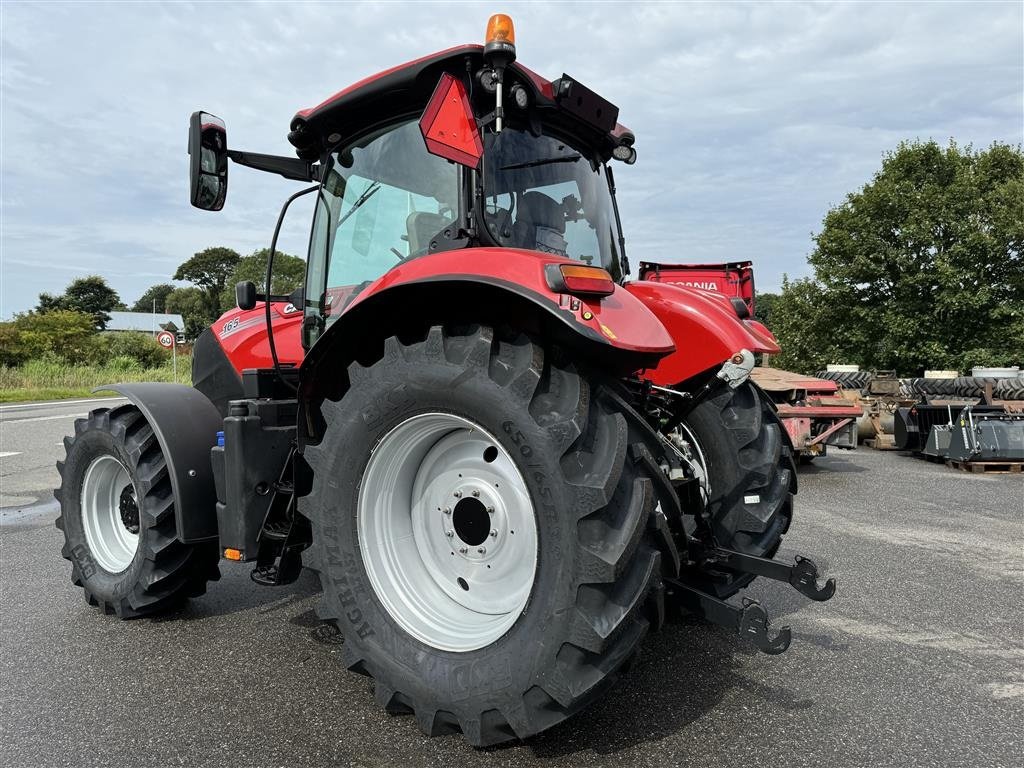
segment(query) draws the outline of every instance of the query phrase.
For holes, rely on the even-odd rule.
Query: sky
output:
[[[872,178],[885,154],[904,140],[927,139],[985,147],[996,141],[1019,145],[1024,139],[1024,2],[804,3],[369,3],[30,3],[5,0],[0,7],[0,319],[33,308],[40,292],[59,293],[76,276],[102,274],[129,305],[151,284],[167,282],[179,264],[203,248],[223,244],[244,254],[268,245],[280,204],[302,185],[238,166],[232,167],[227,205],[217,214],[189,206],[186,144],[189,114],[201,108],[226,120],[230,148],[291,155],[286,136],[292,115],[367,75],[453,45],[481,41],[489,14],[506,11],[516,23],[518,61],[553,80],[565,71],[620,107],[620,120],[637,134],[637,165],[615,169],[630,260],[697,262],[753,259],[759,290],[777,289],[783,276],[810,275],[806,260],[825,213]],[[290,210],[280,245],[286,252],[305,254],[312,205]]]

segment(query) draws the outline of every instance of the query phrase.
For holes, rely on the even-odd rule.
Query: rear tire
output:
[[[75,435],[64,439],[66,460],[57,464],[62,484],[54,493],[62,510],[54,525],[65,534],[62,555],[72,563],[72,583],[83,588],[87,603],[126,619],[173,609],[187,599],[205,593],[207,582],[219,579],[219,552],[215,541],[186,546],[177,539],[174,501],[167,466],[153,430],[137,407],[126,405],[111,410],[100,409],[75,422]]]
[[[749,554],[770,558],[775,554],[792,520],[796,475],[793,454],[786,432],[768,399],[754,384],[749,382],[734,390],[728,389],[698,405],[685,421],[704,458],[709,488],[707,506],[716,540],[720,545]],[[692,576],[691,583],[722,598],[733,595],[752,581],[755,576],[718,572],[709,578],[704,571]]]
[[[661,563],[673,563],[674,547],[663,561],[659,502],[671,503],[646,445],[611,390],[523,335],[498,337],[489,327],[453,330],[434,327],[424,340],[407,343],[389,337],[381,360],[349,366],[350,387],[341,400],[322,403],[326,429],[321,444],[307,447],[304,455],[315,472],[311,494],[299,500],[313,527],[313,545],[304,555],[304,564],[318,571],[324,588],[320,616],[335,623],[344,634],[343,662],[349,669],[374,677],[376,701],[391,713],[413,712],[422,731],[430,736],[461,731],[474,747],[534,735],[562,721],[599,698],[636,657],[649,625],[647,603],[661,601]],[[514,601],[496,638],[484,635],[459,647],[395,604],[415,603],[422,614],[454,615],[471,628],[473,617],[456,607],[460,592],[439,581],[434,604],[424,604],[422,591],[393,578],[382,593],[377,534],[359,536],[374,501],[361,498],[361,487],[380,488],[376,468],[381,456],[397,456],[389,506],[407,508],[441,532],[449,525],[444,499],[461,499],[461,482],[499,509],[496,520],[522,513],[527,504],[511,502],[483,470],[442,472],[422,477],[443,443],[459,435],[459,428],[420,449],[412,480],[402,467],[409,454],[392,447],[417,419],[446,414],[477,426],[470,436],[517,469],[536,530],[536,566],[524,608]],[[481,565],[460,551],[463,535],[456,520],[449,560],[466,570],[466,585]],[[500,583],[487,586],[496,605],[508,597]],[[509,530],[502,529],[486,546],[500,547]],[[420,545],[421,529],[412,524],[409,535]],[[428,580],[447,570],[425,571]]]

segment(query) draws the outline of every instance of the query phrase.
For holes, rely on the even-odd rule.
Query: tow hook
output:
[[[769,634],[770,621],[764,608],[756,600],[744,599],[742,606],[736,606],[714,597],[695,588],[671,579],[665,579],[678,597],[681,605],[689,611],[711,622],[732,630],[743,639],[748,640],[765,653],[772,655],[780,654],[787,650],[791,642],[791,629],[787,626],[782,626],[774,636]]]
[[[786,565],[778,561],[751,555],[719,547],[708,552],[705,562],[712,567],[722,567],[735,572],[760,576],[774,580],[788,583],[805,596],[812,600],[822,602],[829,600],[834,596],[836,583],[834,578],[829,578],[821,588],[817,585],[819,574],[816,564],[811,559],[796,555],[794,565]]]
[[[751,641],[757,648],[772,655],[784,652],[790,646],[791,632],[789,626],[784,626],[773,636],[769,635],[770,622],[766,611],[757,601],[744,599],[742,606],[732,605],[681,581],[669,579],[668,583],[677,594],[681,605],[687,610],[737,633],[741,638]],[[808,558],[796,556],[793,566],[720,547],[715,547],[705,552],[698,569],[729,570],[738,573],[755,575],[790,584],[800,593],[813,600],[823,602],[835,596],[835,578],[828,579],[823,586],[818,586],[819,574],[816,564]]]

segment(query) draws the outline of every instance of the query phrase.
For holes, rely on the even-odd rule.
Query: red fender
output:
[[[719,295],[697,289],[690,289],[666,283],[639,281],[629,283],[624,287],[627,291],[646,305],[668,330],[675,344],[676,351],[662,358],[655,368],[646,370],[644,376],[655,384],[666,386],[677,384],[722,363],[741,350],[774,354],[780,351],[779,346],[761,324],[751,320],[741,321],[728,299]]]
[[[577,297],[555,292],[548,285],[544,270],[546,265],[565,263],[579,265],[578,261],[530,250],[507,248],[480,247],[447,251],[412,259],[393,268],[359,294],[344,310],[344,315],[383,291],[408,283],[442,280],[488,281],[521,293],[526,292],[532,300],[562,314],[576,325],[578,330],[593,339],[630,352],[661,355],[674,351],[672,338],[655,316],[622,287],[617,286],[613,294],[602,297]]]
[[[355,354],[354,346],[367,335],[367,327],[385,335],[398,331],[407,312],[419,313],[427,322],[443,322],[447,312],[461,303],[482,300],[498,305],[503,295],[509,295],[536,308],[594,348],[624,353],[635,362],[633,370],[652,364],[675,349],[671,336],[655,315],[620,285],[608,296],[580,297],[559,293],[548,287],[545,266],[580,262],[549,254],[513,248],[467,248],[417,257],[401,263],[355,294],[349,301],[331,300],[339,317],[330,324],[302,361],[303,384],[315,389],[318,377],[312,374],[325,361],[340,361]]]

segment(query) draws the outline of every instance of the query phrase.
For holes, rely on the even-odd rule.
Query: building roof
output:
[[[109,311],[110,320],[106,324],[106,331],[126,331],[155,332],[159,330],[165,330],[182,331],[186,327],[182,315],[176,314],[140,312],[131,312]]]

